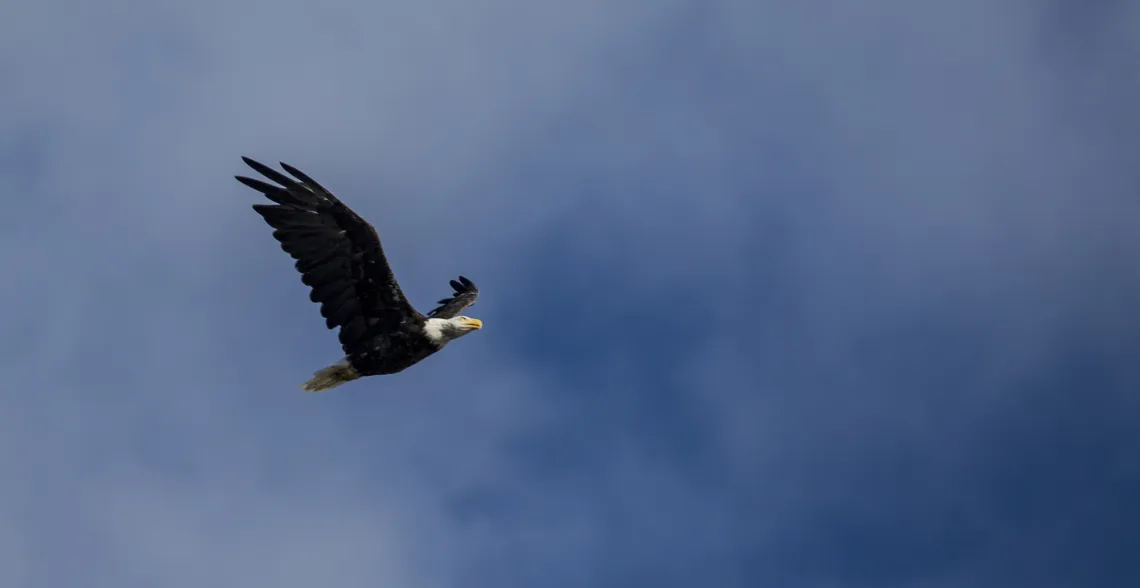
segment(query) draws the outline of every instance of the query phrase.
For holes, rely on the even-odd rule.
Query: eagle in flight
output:
[[[324,391],[367,376],[398,373],[442,349],[447,343],[482,327],[481,320],[459,314],[477,301],[478,289],[466,276],[450,281],[454,294],[437,302],[438,306],[425,315],[416,311],[403,294],[386,259],[377,231],[323,186],[295,168],[281,162],[281,166],[292,178],[245,156],[242,161],[274,184],[238,175],[236,180],[266,196],[273,204],[255,204],[251,207],[274,229],[273,236],[294,260],[303,283],[311,288],[310,301],[318,303],[328,329],[339,328],[339,339],[344,355],[343,359],[316,372],[301,388],[310,392]]]

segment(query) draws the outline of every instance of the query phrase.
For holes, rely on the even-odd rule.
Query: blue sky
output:
[[[1137,3],[660,0],[356,2],[15,2],[0,7],[0,195],[0,253],[9,286],[0,290],[0,362],[6,379],[0,415],[0,585],[18,587],[359,587],[670,586],[850,588],[1116,587],[1137,585],[1140,473],[1140,231],[1140,39]],[[461,272],[480,285],[483,329],[406,372],[308,396],[296,387],[340,353],[290,263],[249,206],[258,196],[234,181],[244,155],[298,165],[377,225],[404,291],[425,311]]]

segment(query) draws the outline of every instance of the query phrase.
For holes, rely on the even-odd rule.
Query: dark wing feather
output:
[[[440,305],[428,313],[428,317],[441,318],[445,319],[457,316],[465,309],[475,304],[478,296],[478,288],[466,277],[460,276],[459,281],[451,280],[450,284],[455,292],[452,297],[439,300]]]
[[[319,304],[328,329],[340,327],[339,340],[347,353],[372,327],[393,328],[406,317],[418,314],[405,298],[388,264],[375,229],[321,185],[291,166],[280,164],[293,178],[243,156],[244,163],[278,185],[236,175],[238,181],[263,194],[276,204],[256,204],[252,206],[274,230],[273,236],[296,261],[295,267],[302,275],[302,282],[311,288],[310,299]]]

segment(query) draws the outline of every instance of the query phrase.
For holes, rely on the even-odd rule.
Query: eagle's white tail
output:
[[[302,384],[301,389],[307,392],[316,392],[325,391],[343,384],[360,378],[361,376],[346,358],[316,372],[312,378]]]

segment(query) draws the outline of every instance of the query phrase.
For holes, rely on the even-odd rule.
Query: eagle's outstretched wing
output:
[[[451,280],[450,284],[455,292],[452,297],[439,300],[440,305],[428,313],[427,317],[446,319],[456,317],[465,309],[475,304],[478,296],[478,289],[470,280],[463,276],[459,276],[459,281]]]
[[[242,157],[245,163],[277,185],[241,176],[235,176],[241,183],[261,193],[277,204],[254,204],[254,208],[274,230],[273,236],[296,261],[295,267],[302,275],[302,281],[311,288],[310,299],[319,305],[329,330],[340,326],[339,339],[347,354],[373,327],[396,327],[404,318],[417,314],[402,292],[385,257],[380,240],[374,228],[322,186],[298,170],[286,164],[280,164],[292,179],[248,157]]]

